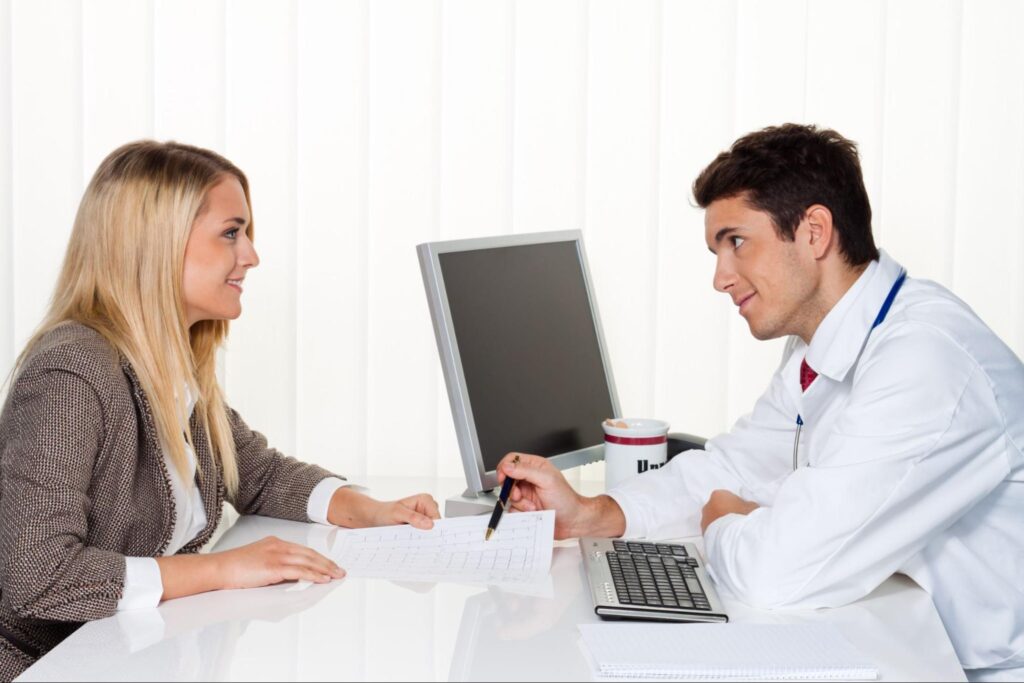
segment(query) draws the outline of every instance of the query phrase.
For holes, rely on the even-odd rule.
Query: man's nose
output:
[[[735,273],[732,268],[728,266],[720,256],[717,261],[713,281],[713,285],[716,290],[720,292],[726,293],[735,283],[736,278]]]

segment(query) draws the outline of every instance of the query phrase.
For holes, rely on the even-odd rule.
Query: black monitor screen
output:
[[[439,260],[471,409],[486,471],[493,471],[506,452],[517,451],[550,457],[603,443],[602,420],[615,415],[581,263],[575,241],[439,253]]]

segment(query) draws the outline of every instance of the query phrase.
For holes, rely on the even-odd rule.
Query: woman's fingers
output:
[[[286,581],[298,581],[303,580],[318,583],[326,583],[332,580],[332,576],[316,570],[308,566],[297,564],[286,564],[282,566],[280,573],[281,580]]]
[[[312,549],[302,545],[288,543],[285,549],[286,554],[282,561],[292,566],[305,567],[320,574],[335,578],[342,578],[345,574],[344,570],[332,560]]]
[[[396,515],[398,523],[407,523],[416,528],[426,530],[433,528],[434,524],[431,518],[411,508],[398,504]]]
[[[440,514],[438,504],[430,494],[422,493],[404,499],[398,502],[410,508],[417,512],[432,519],[440,519]]]
[[[427,494],[422,494],[425,500],[425,508],[424,514],[425,514],[432,519],[440,519],[440,513],[438,504],[434,498]]]

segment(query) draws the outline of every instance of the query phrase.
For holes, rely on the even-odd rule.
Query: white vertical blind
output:
[[[16,353],[40,320],[55,283],[85,179],[82,170],[83,133],[81,48],[83,37],[82,8],[77,0],[59,0],[52,2],[14,2],[11,8],[11,41],[6,45],[11,61],[10,102],[10,186],[0,192],[9,195],[12,207],[10,223],[2,229],[11,233],[12,316],[2,324],[13,330]]]
[[[152,5],[131,0],[107,0],[82,3],[81,74],[82,181],[87,182],[99,164],[112,150],[127,141],[153,136],[153,74]]]
[[[957,106],[959,91],[961,4],[955,0],[912,0],[889,4],[887,18],[887,65],[884,98],[883,188],[880,209],[882,220],[878,236],[879,244],[905,265],[911,274],[922,274],[945,283],[951,280],[954,221],[955,170],[958,146]],[[930,19],[926,22],[921,22],[922,12]]]
[[[918,276],[950,285],[1020,355],[1024,354],[1024,56],[1024,4],[1011,0],[771,0],[0,0],[0,370],[4,375],[44,311],[59,267],[80,195],[100,159],[118,145],[144,136],[212,147],[235,161],[251,177],[260,265],[247,279],[243,317],[234,325],[223,371],[229,401],[283,450],[349,475],[462,473],[415,253],[415,244],[429,240],[574,228],[583,229],[623,410],[668,419],[677,430],[713,435],[749,408],[775,368],[781,344],[755,342],[728,299],[710,288],[714,263],[703,242],[702,212],[690,205],[690,185],[700,169],[739,135],[765,125],[794,121],[830,126],[859,142],[880,245]]]
[[[10,361],[15,355],[14,309],[13,302],[14,297],[12,187],[12,153],[11,136],[13,131],[11,119],[11,97],[12,93],[11,70],[11,8],[9,2],[1,2],[0,7],[0,378],[5,377],[9,371]]]
[[[366,457],[368,474],[433,475],[437,470],[437,413],[439,368],[414,245],[439,238],[441,139],[441,0],[380,0],[369,3],[369,56],[368,271],[367,345],[368,387],[366,394],[367,453],[348,456]]]
[[[226,103],[225,68],[226,34],[224,0],[155,0],[152,11],[151,46],[153,71],[150,77],[152,82],[154,123],[152,135],[159,140],[174,140],[223,152],[225,148]],[[143,25],[133,29],[145,38],[147,34]],[[126,135],[121,138],[125,141],[131,139]],[[132,4],[146,5],[135,0]]]
[[[1019,357],[1024,355],[1024,168],[1024,45],[1017,37],[1024,26],[1024,4],[984,0],[964,4],[961,49],[959,109],[954,191],[955,218],[953,235],[951,287],[1010,345]]]
[[[367,411],[367,191],[368,1],[339,3],[329,0],[301,1],[298,9],[297,174],[295,182],[297,201],[297,355],[296,378],[297,438],[296,453],[322,454],[325,462],[351,476],[366,475]]]

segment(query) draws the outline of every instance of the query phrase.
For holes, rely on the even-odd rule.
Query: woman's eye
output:
[[[232,240],[236,238],[239,231],[239,228],[233,228],[223,233],[226,237]]]

